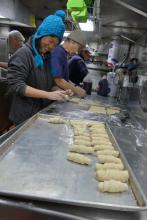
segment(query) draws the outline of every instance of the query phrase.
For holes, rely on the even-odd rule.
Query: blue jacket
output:
[[[68,66],[69,64],[69,79],[74,83],[77,85],[79,85],[83,80],[86,75],[87,75],[88,71],[87,67],[83,58],[79,55],[74,55],[69,61]]]

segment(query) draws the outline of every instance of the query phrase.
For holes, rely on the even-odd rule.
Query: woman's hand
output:
[[[66,95],[67,95],[65,91],[61,90],[56,90],[58,91],[48,92],[48,97],[47,98],[51,100],[65,101],[64,100],[66,99]]]
[[[70,97],[74,95],[73,91],[70,89],[69,89],[65,91],[66,93],[66,95],[70,96]]]

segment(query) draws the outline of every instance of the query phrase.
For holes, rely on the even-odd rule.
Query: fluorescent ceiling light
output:
[[[64,33],[64,37],[68,37],[68,36],[70,33],[71,32],[65,31]]]
[[[94,26],[92,21],[88,19],[86,23],[79,23],[79,25],[82,31],[94,31]]]
[[[7,18],[3,16],[1,15],[0,14],[0,18]]]

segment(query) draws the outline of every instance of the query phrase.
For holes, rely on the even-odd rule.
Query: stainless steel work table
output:
[[[115,126],[115,122],[111,124],[111,128],[115,137],[117,140],[135,175],[147,198],[147,135],[145,130],[146,128],[141,125],[136,119],[135,115],[134,113],[129,123],[122,126]],[[104,210],[93,208],[88,208],[80,207],[69,205],[57,204],[42,202],[35,202],[24,200],[18,200],[2,198],[0,201],[0,212],[3,220],[8,219],[3,217],[3,211],[5,206],[9,211],[10,209],[12,214],[17,209],[17,213],[22,212],[22,207],[25,207],[27,214],[28,209],[39,209],[40,213],[46,210],[50,210],[57,211],[63,213],[68,213],[74,216],[78,216],[87,219],[91,220],[108,219],[113,219],[126,220],[124,219],[145,220],[147,217],[147,211],[135,212],[124,212],[118,211]],[[142,119],[146,125],[146,117],[142,118]],[[65,104],[63,102],[63,108],[66,112]],[[106,103],[111,100],[104,100]],[[69,107],[67,112],[70,112]],[[46,109],[42,112],[45,113]],[[4,136],[2,138],[4,141]]]

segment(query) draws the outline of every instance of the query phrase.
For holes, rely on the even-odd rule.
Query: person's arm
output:
[[[83,60],[79,60],[78,63],[77,63],[80,74],[79,73],[80,78],[80,82],[82,82],[84,78],[88,73],[88,70],[86,65],[84,61]]]
[[[33,88],[34,87],[26,86],[25,91],[24,89],[24,93],[23,95],[27,97],[36,98],[42,98],[52,100],[65,100],[65,98],[66,92],[62,90],[58,90],[51,92],[49,92]]]
[[[30,73],[29,70],[29,56],[27,57],[26,49],[24,48],[22,48],[20,52],[19,50],[19,54],[15,54],[10,58],[9,63],[7,78],[8,80],[9,90],[12,94],[14,93],[20,96],[24,96],[34,98],[43,98],[53,100],[63,100],[67,97],[65,97],[66,93],[65,91],[55,91],[51,92],[42,90],[29,86],[29,84],[27,80]]]
[[[60,88],[64,90],[69,90],[69,88],[72,92],[80,97],[85,97],[86,95],[86,91],[80,87],[75,85],[72,83],[68,82],[65,80],[59,77],[57,77],[53,80],[55,80],[56,85]]]
[[[0,67],[6,69],[8,68],[8,63],[4,62],[0,62]]]

